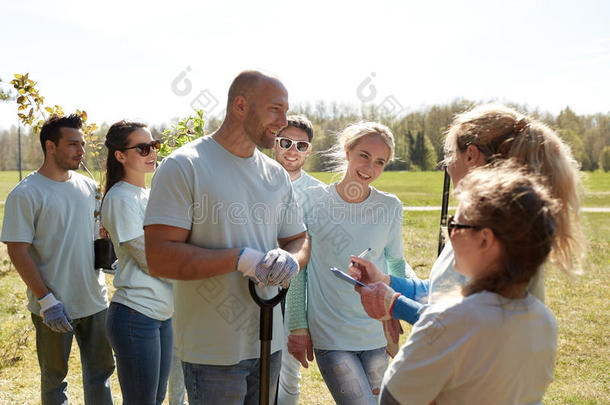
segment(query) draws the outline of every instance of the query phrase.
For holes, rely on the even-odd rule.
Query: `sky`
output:
[[[477,101],[513,102],[557,114],[567,105],[578,114],[610,113],[610,1],[521,1],[471,0],[433,1],[273,1],[109,1],[99,2],[58,0],[54,1],[5,1],[0,4],[0,83],[5,89],[15,73],[28,72],[49,104],[59,104],[67,113],[76,109],[86,110],[90,121],[111,123],[120,119],[137,119],[154,126],[192,113],[195,106],[212,115],[222,114],[228,88],[233,78],[244,69],[257,69],[280,78],[288,90],[291,104],[335,101],[354,105],[375,104],[393,113],[405,113],[461,98]],[[16,124],[16,103],[0,103],[0,129]]]

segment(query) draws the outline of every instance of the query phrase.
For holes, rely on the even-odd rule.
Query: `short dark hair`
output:
[[[309,119],[302,115],[289,115],[287,118],[287,125],[279,132],[278,136],[281,135],[284,130],[290,127],[298,128],[306,132],[308,137],[309,142],[311,142],[313,138],[314,133],[312,124]]]
[[[46,120],[43,125],[40,132],[40,141],[44,156],[46,153],[46,146],[45,144],[48,139],[56,145],[58,144],[60,137],[60,129],[64,127],[77,129],[81,129],[82,125],[81,117],[75,114],[72,114],[68,116],[53,116]]]

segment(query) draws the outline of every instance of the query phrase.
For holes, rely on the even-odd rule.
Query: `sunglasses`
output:
[[[453,231],[457,229],[480,229],[480,227],[478,226],[466,224],[457,223],[455,220],[453,215],[451,215],[447,223],[447,229],[450,237],[451,236],[453,235]]]
[[[291,148],[293,144],[296,144],[296,151],[303,153],[307,152],[311,145],[311,143],[306,141],[294,141],[291,139],[283,137],[277,137],[276,140],[281,149],[287,150]]]
[[[149,143],[141,143],[136,145],[132,147],[125,148],[122,150],[136,149],[136,150],[141,156],[145,157],[149,155],[151,151],[151,148],[155,149],[158,153],[159,152],[161,147],[161,143],[159,140],[155,140]]]

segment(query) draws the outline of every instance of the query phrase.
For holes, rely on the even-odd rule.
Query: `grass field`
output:
[[[610,272],[610,213],[584,213],[583,222],[589,250],[583,275],[570,278],[549,267],[547,271],[546,290],[547,304],[557,318],[559,329],[559,350],[554,380],[545,397],[544,404],[595,404],[610,403],[610,357],[608,329],[610,322]],[[35,351],[33,327],[25,305],[25,287],[7,257],[5,245],[0,243],[0,377],[0,404],[39,404],[39,371]],[[406,212],[403,232],[405,256],[420,277],[427,277],[436,256],[438,212]],[[441,173],[421,173],[387,172],[375,183],[379,189],[397,194],[405,205],[440,205]],[[588,172],[584,176],[585,206],[610,207],[610,174]],[[303,370],[301,404],[329,404],[333,402],[314,363],[308,370]],[[68,385],[69,394],[74,404],[83,404],[78,349],[72,352]],[[4,201],[8,192],[18,180],[17,172],[0,172],[0,202]],[[113,377],[113,391],[117,403],[121,402],[116,373]],[[315,174],[323,180],[330,180],[330,174]],[[111,286],[111,279],[107,275],[107,284]],[[405,326],[405,333],[409,333],[410,327]],[[0,204],[0,218],[4,210]]]

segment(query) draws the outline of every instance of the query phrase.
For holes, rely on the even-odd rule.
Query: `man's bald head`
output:
[[[279,80],[258,71],[252,70],[248,70],[240,73],[234,80],[229,88],[227,104],[227,111],[230,111],[233,103],[236,97],[240,96],[244,97],[249,104],[253,104],[255,98],[251,96],[255,95],[257,90],[264,84],[270,82],[283,86]]]

